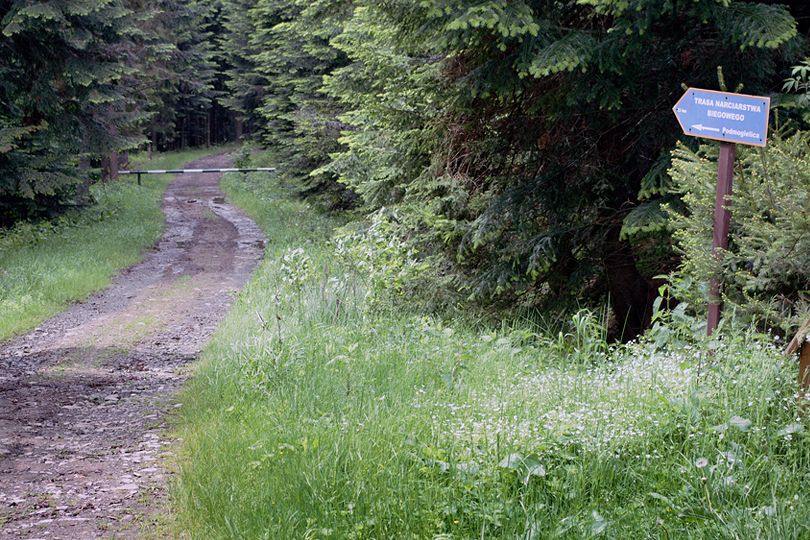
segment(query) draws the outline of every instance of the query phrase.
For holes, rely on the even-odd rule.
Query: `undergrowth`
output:
[[[96,184],[92,189],[95,205],[72,211],[52,220],[19,224],[10,229],[0,229],[0,341],[30,329],[40,322],[64,309],[69,302],[83,299],[92,293],[107,286],[118,271],[139,261],[147,248],[155,243],[162,231],[164,220],[160,205],[163,193],[173,177],[169,175],[144,176],[143,186],[138,187],[134,176],[123,176],[113,182]],[[176,168],[187,162],[212,153],[211,148],[158,155],[152,160],[136,157],[134,163],[143,168]]]
[[[261,225],[269,240],[265,259],[210,345],[184,394],[176,428],[183,441],[173,498],[177,512],[177,535],[194,538],[338,539],[603,538],[810,538],[810,500],[804,495],[810,476],[810,443],[806,420],[797,417],[794,361],[784,358],[770,339],[750,331],[726,329],[720,340],[696,340],[688,323],[674,317],[659,317],[656,335],[626,346],[607,346],[597,320],[586,310],[575,315],[566,330],[550,337],[518,322],[493,327],[417,314],[390,302],[370,302],[368,292],[375,284],[340,256],[328,238],[335,223],[256,174],[246,181],[234,175],[226,179],[226,193]]]

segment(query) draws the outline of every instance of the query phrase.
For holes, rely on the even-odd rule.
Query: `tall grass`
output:
[[[0,230],[0,341],[30,329],[40,322],[64,309],[69,302],[85,298],[90,294],[107,286],[117,271],[139,261],[146,249],[155,243],[163,228],[163,216],[160,205],[163,193],[173,177],[169,175],[146,176],[142,187],[136,186],[134,177],[121,177],[117,181],[93,185],[92,192],[97,203],[90,207],[68,213],[52,221],[36,223],[22,223],[9,230]],[[213,152],[212,148],[164,154],[151,160],[137,159],[138,167],[173,168]]]
[[[178,430],[183,442],[175,493],[178,535],[193,538],[467,539],[472,538],[810,538],[810,498],[805,496],[810,473],[810,444],[806,420],[796,417],[795,368],[765,337],[745,333],[719,341],[658,349],[648,342],[612,349],[589,334],[599,330],[582,312],[569,324],[571,332],[549,339],[515,323],[487,329],[395,309],[369,311],[362,281],[337,259],[328,241],[330,221],[255,175],[248,183],[233,177],[226,182],[228,194],[258,221],[269,237],[267,256],[208,349],[183,398]]]

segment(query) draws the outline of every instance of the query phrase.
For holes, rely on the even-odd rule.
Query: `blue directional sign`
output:
[[[690,88],[686,92],[673,108],[677,119],[683,131],[687,135],[747,145],[766,146],[770,103],[770,97],[765,97]]]

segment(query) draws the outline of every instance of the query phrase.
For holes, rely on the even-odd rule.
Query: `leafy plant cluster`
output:
[[[366,306],[370,309],[388,308],[409,298],[412,302],[419,285],[427,286],[424,274],[429,268],[429,264],[419,260],[416,249],[400,236],[401,228],[397,222],[397,215],[384,208],[372,215],[368,226],[348,225],[338,232],[335,237],[335,254],[350,268],[354,274],[362,279],[365,291]]]
[[[798,2],[785,5],[748,1],[575,0],[557,3],[543,0],[457,2],[446,0],[395,2],[321,0],[315,3],[261,1],[245,11],[234,1],[224,12],[251,36],[225,34],[224,42],[232,49],[247,44],[247,61],[229,72],[229,83],[247,120],[264,125],[265,141],[295,157],[292,176],[306,193],[344,193],[335,182],[350,189],[368,213],[395,207],[406,237],[430,263],[435,278],[469,299],[509,306],[601,298],[609,290],[616,328],[635,335],[649,323],[659,281],[653,277],[676,267],[662,205],[678,203],[667,174],[670,151],[682,136],[670,110],[685,85],[716,88],[719,65],[728,83],[749,93],[778,92],[789,67],[800,59],[807,40],[797,20],[805,8]]]

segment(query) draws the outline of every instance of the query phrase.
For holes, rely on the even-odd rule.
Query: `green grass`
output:
[[[184,395],[177,421],[181,445],[178,480],[173,489],[177,536],[195,538],[339,539],[618,538],[810,538],[810,499],[805,494],[810,475],[810,441],[807,422],[796,418],[795,365],[763,337],[743,332],[722,342],[673,345],[663,351],[646,342],[612,349],[599,342],[595,320],[581,313],[571,322],[569,333],[550,338],[517,323],[487,329],[462,321],[444,321],[395,309],[369,311],[362,282],[336,255],[328,240],[331,221],[256,174],[248,181],[229,177],[225,191],[261,225],[269,238],[267,256],[206,351]]]
[[[160,206],[163,193],[173,177],[169,175],[144,176],[143,187],[136,186],[134,177],[122,177],[116,182],[95,185],[92,192],[98,203],[88,208],[68,213],[53,221],[35,224],[23,223],[12,229],[0,231],[0,341],[31,329],[45,319],[61,311],[72,301],[84,299],[90,294],[107,286],[118,271],[139,261],[147,248],[155,243],[163,229],[163,216]],[[157,168],[173,168],[216,151],[211,149],[200,149],[192,151],[162,154],[151,160],[134,159],[138,166]]]

